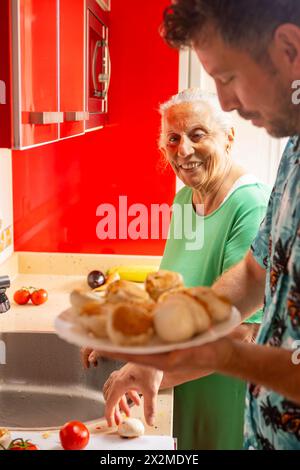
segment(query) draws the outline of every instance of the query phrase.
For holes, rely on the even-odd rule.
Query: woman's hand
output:
[[[81,361],[83,366],[87,369],[89,368],[91,364],[95,366],[93,367],[97,367],[98,363],[98,360],[101,356],[101,354],[94,350],[89,348],[82,348],[80,351]]]
[[[140,366],[129,363],[118,371],[113,372],[108,379],[103,388],[103,393],[106,403],[105,416],[109,426],[113,426],[114,422],[118,425],[121,420],[120,410],[125,412],[128,417],[130,414],[130,409],[127,400],[126,394],[136,405],[140,405],[141,400],[138,393],[142,393],[144,398],[144,414],[147,424],[153,426],[156,410],[157,395],[164,374],[160,371],[149,367]]]

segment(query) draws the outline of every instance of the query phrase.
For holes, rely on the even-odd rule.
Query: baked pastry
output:
[[[76,317],[76,322],[83,326],[87,331],[92,333],[99,338],[107,338],[107,319],[108,313],[111,307],[104,299],[91,292],[86,293],[75,289],[70,296],[72,306],[72,310]]]
[[[186,293],[187,290],[179,292],[175,292],[169,295],[162,301],[158,303],[154,309],[154,325],[157,335],[164,341],[169,343],[186,341],[190,339],[195,335],[207,331],[210,327],[212,322],[205,308],[194,298]]]
[[[184,287],[180,287],[178,288],[174,288],[166,291],[160,295],[157,301],[158,303],[162,302],[168,298],[169,296],[182,292],[186,291],[186,288]]]
[[[220,323],[228,320],[231,314],[232,306],[230,302],[227,298],[217,295],[211,288],[205,287],[195,287],[188,289],[188,293],[194,297],[207,311],[212,320],[213,323]]]
[[[93,306],[98,306],[104,303],[105,301],[101,295],[97,294],[92,291],[85,291],[76,289],[71,292],[70,296],[70,300],[72,307],[73,312],[77,314],[81,314],[83,310],[89,309]]]
[[[10,442],[12,441],[12,437],[10,431],[6,428],[0,428],[0,451],[2,450],[6,450],[9,446]]]
[[[145,288],[148,293],[153,300],[157,301],[161,294],[172,289],[184,287],[184,283],[181,274],[175,272],[163,270],[159,270],[159,271],[152,273],[148,275],[145,281]]]
[[[128,438],[135,438],[144,435],[145,429],[144,425],[139,419],[133,418],[128,418],[123,421],[123,423],[122,421],[118,427],[118,433],[121,437]]]
[[[109,338],[114,344],[121,345],[143,345],[148,343],[154,332],[153,325],[153,320],[152,305],[146,304],[147,305],[129,302],[114,304],[116,305],[111,304],[112,307],[108,315],[107,330]]]
[[[127,302],[131,302],[144,304],[145,303],[152,302],[148,294],[145,290],[134,283],[126,280],[119,280],[114,282],[107,287],[105,297],[108,302],[112,303]]]

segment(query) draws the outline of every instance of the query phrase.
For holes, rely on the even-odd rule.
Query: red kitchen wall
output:
[[[168,48],[158,34],[164,7],[169,4],[170,0],[153,0],[145,2],[138,0],[112,0],[111,33],[112,78],[110,92],[110,123],[106,128],[83,136],[28,150],[13,152],[14,215],[15,231],[15,249],[29,251],[134,254],[162,255],[165,240],[138,240],[98,240],[95,227],[100,220],[96,215],[96,208],[102,203],[113,204],[117,209],[120,195],[128,197],[128,205],[139,203],[145,204],[150,212],[150,204],[172,203],[175,191],[175,179],[170,169],[162,170],[156,143],[159,132],[158,104],[178,91],[178,53]],[[128,217],[129,222],[135,217]]]

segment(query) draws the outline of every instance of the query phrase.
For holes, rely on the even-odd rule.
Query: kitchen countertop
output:
[[[57,315],[70,306],[69,295],[74,288],[86,288],[86,276],[92,269],[99,269],[105,271],[110,267],[116,265],[126,265],[133,264],[159,266],[160,257],[153,257],[102,255],[92,255],[29,253],[15,253],[10,259],[0,266],[0,275],[9,275],[11,279],[11,286],[7,293],[11,303],[11,310],[0,316],[0,332],[54,332],[54,321]],[[146,427],[146,434],[172,436],[173,406],[173,390],[169,389],[159,393],[156,421],[154,427]],[[48,292],[49,297],[47,302],[39,307],[31,304],[23,306],[16,305],[13,300],[13,294],[18,288],[25,287],[45,288]],[[134,406],[132,410],[132,416],[143,420],[143,408]],[[102,421],[101,427],[106,428]]]

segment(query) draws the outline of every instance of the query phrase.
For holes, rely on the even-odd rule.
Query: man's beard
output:
[[[273,111],[271,120],[269,119],[258,112],[248,112],[241,109],[237,110],[239,115],[246,120],[262,120],[262,125],[271,136],[277,138],[284,138],[300,134],[300,104],[298,105],[293,104],[292,97],[293,90],[291,85],[288,87],[281,82],[277,71],[274,66],[270,73],[270,83],[277,81],[276,82],[274,88],[274,101],[277,109]]]
[[[274,95],[277,102],[277,110],[275,110],[272,119],[266,120],[263,124],[266,130],[272,137],[277,138],[283,138],[293,136],[300,133],[300,105],[293,104],[292,99],[292,86],[287,89],[279,82],[276,87],[276,91]]]
[[[300,107],[288,102],[278,110],[278,116],[271,120],[267,123],[266,128],[267,132],[273,137],[278,138],[283,138],[292,136],[300,134]]]

